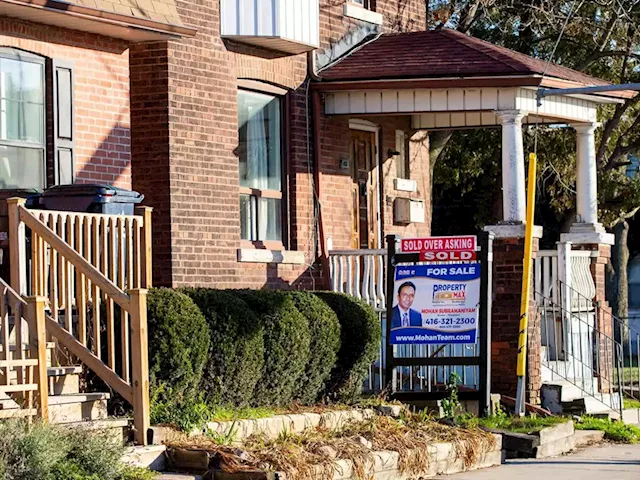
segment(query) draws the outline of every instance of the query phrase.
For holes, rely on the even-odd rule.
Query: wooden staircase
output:
[[[85,392],[81,390],[83,370],[90,370],[113,391],[133,406],[133,434],[136,443],[145,445],[149,423],[148,358],[146,316],[146,295],[151,276],[151,209],[143,207],[133,216],[27,210],[22,199],[9,199],[10,249],[10,285],[0,278],[0,417],[37,416],[51,422],[86,428],[111,428],[115,435],[125,435],[130,425],[129,419],[108,419],[107,403],[112,396],[110,392]]]

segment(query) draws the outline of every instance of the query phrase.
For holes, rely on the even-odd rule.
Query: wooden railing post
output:
[[[32,341],[35,336],[38,363],[36,369],[36,376],[35,380],[38,387],[37,392],[38,396],[37,401],[37,407],[38,415],[44,422],[48,422],[49,418],[48,399],[47,353],[46,332],[45,304],[46,302],[45,296],[27,297],[27,312],[28,318],[31,322],[32,334]]]
[[[142,245],[140,250],[141,254],[141,280],[140,284],[142,288],[152,288],[152,214],[153,208],[146,206],[140,206],[135,209],[137,215],[143,216],[143,222],[141,240]]]
[[[9,219],[9,239],[10,261],[10,285],[16,292],[22,295],[26,294],[26,243],[25,224],[20,220],[19,207],[24,206],[27,200],[21,198],[10,198],[7,200]]]
[[[147,432],[150,426],[149,383],[148,350],[147,323],[147,289],[134,289],[129,291],[131,311],[131,325],[132,379],[135,437],[136,444],[147,445]]]

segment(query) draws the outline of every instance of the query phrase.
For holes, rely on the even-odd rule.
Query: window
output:
[[[351,0],[352,2],[360,5],[367,9],[372,9],[372,0]]]
[[[44,188],[46,183],[45,152],[45,68],[44,59],[21,51],[6,49],[1,49],[0,54],[0,188],[6,189],[21,188]]]
[[[282,102],[281,97],[240,89],[238,93],[239,162],[240,194],[241,239],[252,241],[283,241],[283,213]]]

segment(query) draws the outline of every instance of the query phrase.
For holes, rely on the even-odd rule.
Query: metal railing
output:
[[[550,373],[552,382],[556,380],[563,380],[575,386],[587,397],[593,398],[608,409],[621,412],[623,408],[621,375],[623,351],[622,344],[616,340],[614,331],[617,319],[606,309],[562,281],[557,281],[559,295],[554,299],[536,292],[535,298],[540,318],[541,329],[543,378]]]
[[[386,332],[386,267],[387,251],[383,249],[356,249],[352,250],[329,250],[330,277],[332,290],[347,294],[363,300],[373,307],[378,313],[382,330],[382,339],[379,349],[379,358],[369,367],[369,374],[364,385],[364,391],[368,393],[379,393],[386,387],[384,383]],[[419,367],[397,367],[394,376],[396,391],[435,391],[445,388],[451,374],[455,373],[459,376],[461,388],[478,389],[479,367],[447,366],[421,366]],[[480,344],[470,345],[398,345],[394,347],[394,355],[398,358],[466,356],[476,356]]]

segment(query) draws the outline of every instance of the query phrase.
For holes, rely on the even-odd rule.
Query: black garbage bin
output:
[[[107,185],[93,184],[72,184],[54,186],[44,191],[39,198],[39,205],[41,209],[49,210],[68,211],[117,215],[134,215],[134,205],[141,203],[145,196],[140,193]]]

